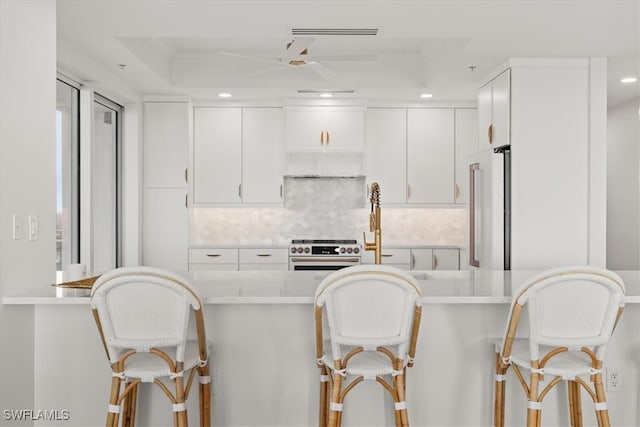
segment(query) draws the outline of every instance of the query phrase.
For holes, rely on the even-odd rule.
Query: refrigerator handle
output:
[[[475,181],[476,173],[479,169],[479,163],[469,164],[469,176],[470,176],[469,193],[469,265],[475,267],[479,267],[480,263],[478,259],[476,259],[475,243],[476,237],[476,225],[475,220],[476,216],[475,211],[476,207],[475,198],[475,190],[476,192]]]

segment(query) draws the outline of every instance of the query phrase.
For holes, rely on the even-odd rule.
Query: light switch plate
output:
[[[19,240],[23,238],[23,216],[18,214],[13,214],[13,228],[12,233],[14,241],[15,240]]]
[[[36,215],[29,215],[28,217],[29,233],[29,240],[33,241],[34,240],[38,240],[39,238],[39,228],[38,219]]]

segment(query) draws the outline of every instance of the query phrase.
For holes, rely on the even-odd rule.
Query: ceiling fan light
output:
[[[223,98],[228,98],[232,97],[232,94],[227,92],[222,92],[218,94],[218,97]]]
[[[622,84],[623,83],[627,84],[629,83],[633,83],[637,82],[637,78],[636,77],[628,76],[630,77],[625,77],[620,80]]]
[[[333,97],[333,94],[332,93],[324,92],[325,93],[321,93],[318,95],[322,98],[329,98]]]
[[[420,98],[426,99],[434,97],[433,96],[433,94],[429,93],[422,93],[421,95],[420,93]]]

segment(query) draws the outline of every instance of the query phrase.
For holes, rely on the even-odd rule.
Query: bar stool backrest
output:
[[[402,357],[408,353],[411,344],[412,330],[415,308],[421,305],[421,295],[416,280],[410,275],[398,269],[381,265],[366,265],[346,268],[333,273],[323,280],[316,291],[315,302],[318,307],[325,306],[333,356],[344,354],[341,350],[342,346],[361,346],[366,350],[372,350],[379,346],[396,349],[396,357]]]
[[[190,320],[191,309],[196,310],[198,314],[196,321],[198,329],[204,329],[201,312],[202,302],[186,279],[171,272],[151,267],[122,267],[101,275],[93,285],[91,295],[91,305],[97,312],[99,319],[98,323],[108,357],[111,363],[116,362],[122,349],[134,349],[138,351],[147,351],[155,347],[176,347],[176,361],[183,362]],[[204,330],[198,332],[198,337],[204,340]],[[202,341],[200,349],[206,348],[206,344]],[[201,354],[201,358],[206,361],[205,354]]]
[[[566,347],[573,350],[578,350],[583,347],[594,349],[598,359],[603,361],[605,348],[613,331],[624,304],[625,287],[621,278],[615,273],[605,269],[589,266],[573,266],[549,270],[533,277],[527,281],[513,299],[503,349],[507,345],[508,331],[517,327],[517,317],[513,314],[516,306],[525,306],[528,313],[531,360],[539,360],[539,346]]]

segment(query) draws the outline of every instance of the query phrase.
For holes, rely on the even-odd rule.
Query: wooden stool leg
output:
[[[608,413],[608,409],[606,407],[606,398],[604,388],[602,382],[602,377],[601,373],[599,373],[594,375],[593,381],[596,395],[596,401],[595,403],[605,407],[604,409],[598,410],[600,408],[596,408],[596,415],[598,419],[598,423],[599,427],[610,427],[610,421]]]
[[[112,382],[111,391],[109,401],[109,406],[119,406],[118,401],[120,392],[121,380],[118,376],[112,376]],[[118,423],[118,414],[110,411],[109,409],[107,416],[106,425],[108,427],[117,427]]]
[[[582,427],[582,422],[581,393],[580,384],[576,381],[568,381],[569,399],[570,410],[571,420],[571,425],[574,427]]]
[[[125,396],[123,404],[122,419],[122,427],[133,427],[135,424],[135,415],[137,403],[138,384],[132,386]],[[128,381],[125,385],[125,389],[129,385]]]
[[[320,368],[320,378],[319,413],[319,427],[327,427],[327,413],[329,387],[328,375],[326,366],[322,365]]]
[[[505,393],[505,386],[506,386],[504,378],[507,370],[501,367],[501,356],[498,351],[495,355],[495,373],[494,400],[494,427],[504,427],[504,415]]]
[[[540,413],[540,409],[532,408],[532,403],[538,403],[538,388],[539,374],[535,373],[530,373],[530,382],[529,399],[527,413],[527,427],[538,427],[541,418]]]
[[[404,379],[404,375],[400,374],[395,377],[396,387],[397,396],[398,402],[404,405],[406,404],[405,399]],[[407,411],[406,406],[397,410],[399,413],[402,427],[409,427],[408,415]]]
[[[211,423],[211,385],[209,364],[208,363],[198,368],[199,384],[199,393],[200,427],[210,427]],[[203,383],[200,379],[202,378],[206,379]]]
[[[341,405],[342,403],[340,400],[340,395],[342,383],[342,376],[336,373],[333,377],[333,384],[331,392],[331,397],[330,404]],[[329,418],[328,427],[339,427],[339,417],[342,412],[330,407],[329,410]]]

